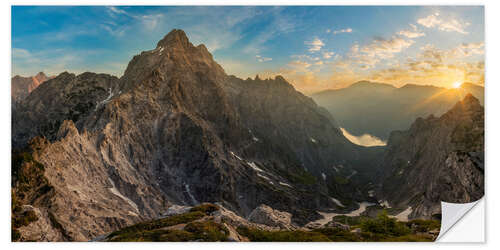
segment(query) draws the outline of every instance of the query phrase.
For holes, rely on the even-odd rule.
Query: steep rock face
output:
[[[64,120],[71,120],[75,122],[79,121],[81,117],[89,114],[99,105],[106,101],[106,97],[111,95],[118,82],[118,78],[104,74],[84,73],[78,76],[64,72],[37,88],[31,93],[29,98],[23,100],[17,105],[16,112],[13,112],[12,119],[12,143],[14,148],[23,148],[29,140],[35,136],[44,136],[51,140],[55,139],[56,134]]]
[[[418,118],[408,131],[396,131],[391,134],[383,164],[386,170],[382,189],[384,197],[392,206],[401,207],[409,206],[413,209],[410,218],[419,217],[428,218],[435,214],[440,214],[440,201],[456,203],[472,202],[481,198],[484,192],[484,109],[476,98],[468,94],[463,100],[457,103],[454,107],[439,118],[432,116],[425,119]]]
[[[41,145],[32,147],[34,157],[46,167],[45,175],[55,190],[49,211],[53,213],[69,240],[87,240],[136,222],[158,217],[166,211],[169,203],[192,205],[204,202],[217,202],[245,217],[256,207],[263,204],[291,213],[294,223],[303,224],[320,216],[312,210],[338,206],[329,196],[338,195],[346,201],[365,197],[353,181],[333,182],[340,174],[331,165],[342,165],[348,175],[353,176],[352,169],[372,160],[361,157],[364,149],[351,144],[340,134],[331,117],[311,100],[299,94],[282,78],[277,78],[272,82],[250,82],[228,77],[203,45],[193,46],[182,30],[173,30],[158,43],[155,49],[143,52],[131,60],[122,78],[87,73],[77,76],[65,73],[39,87],[23,102],[19,111],[13,117],[13,146],[21,148],[32,136],[43,136]],[[356,208],[345,203],[345,209]],[[273,96],[283,104],[273,102]]]

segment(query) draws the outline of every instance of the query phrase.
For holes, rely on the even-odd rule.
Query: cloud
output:
[[[364,69],[371,68],[383,60],[386,60],[394,57],[395,54],[398,53],[411,46],[414,42],[413,40],[409,40],[394,36],[390,39],[378,38],[373,39],[369,44],[362,46],[355,44],[351,47],[347,60],[349,64],[355,63],[359,66]]]
[[[344,33],[351,33],[353,30],[351,28],[348,28],[344,29],[332,31],[329,29],[328,28],[327,33],[331,33],[330,32],[335,35],[337,34]]]
[[[324,59],[328,59],[332,58],[332,57],[334,54],[334,52],[323,52],[323,57]]]
[[[285,12],[283,7],[275,7],[263,12],[258,12],[258,15],[261,15],[271,19],[268,25],[261,29],[259,33],[251,38],[247,45],[243,48],[242,52],[249,54],[256,53],[260,53],[266,49],[265,44],[269,41],[275,38],[276,36],[285,34],[294,31],[297,24],[296,24],[299,20],[291,16]],[[241,15],[241,10],[238,9],[235,11],[235,15]]]
[[[317,52],[321,50],[321,49],[325,44],[324,45],[323,41],[316,37],[311,41],[307,41],[303,43],[308,46],[310,52]]]
[[[163,17],[163,14],[153,14],[149,15],[145,15],[141,16],[140,17],[145,28],[149,30],[153,30],[157,27],[159,22],[160,22]]]
[[[116,14],[120,15],[122,14],[127,15],[128,13],[126,11],[113,6],[109,6],[105,7],[107,8],[109,14],[113,16],[117,15]]]
[[[388,143],[374,136],[368,134],[364,134],[360,136],[356,136],[351,134],[346,130],[344,128],[340,128],[343,134],[347,139],[353,143],[358,145],[370,147],[371,146],[384,146]]]
[[[420,52],[414,57],[391,67],[371,72],[369,79],[391,83],[396,85],[400,85],[406,82],[421,84],[428,84],[439,85],[445,87],[450,87],[452,83],[457,81],[466,82],[472,82],[478,84],[484,84],[484,42],[476,43],[462,43],[450,49],[437,49],[434,45],[428,44],[420,48]]]
[[[296,60],[288,63],[287,66],[288,66],[296,70],[301,71],[307,71],[307,67],[308,69],[312,64],[302,61]]]
[[[416,25],[410,23],[411,29],[407,30],[402,30],[397,33],[398,34],[404,36],[408,38],[417,38],[423,36],[425,36],[425,33],[419,31]]]
[[[259,55],[256,55],[257,61],[259,62],[263,62],[272,61],[272,58],[267,57],[263,57]]]
[[[442,31],[450,32],[454,31],[463,34],[468,34],[468,32],[464,30],[470,25],[470,23],[457,20],[458,19],[450,18],[446,20],[441,18],[439,13],[435,13],[426,17],[418,19],[417,23],[425,27],[429,28],[433,28],[435,27]]]

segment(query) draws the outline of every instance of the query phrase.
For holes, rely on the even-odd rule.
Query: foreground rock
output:
[[[248,217],[248,221],[252,222],[282,229],[291,230],[297,229],[297,227],[293,225],[291,219],[292,215],[290,213],[281,211],[275,210],[270,207],[263,204],[253,210]]]

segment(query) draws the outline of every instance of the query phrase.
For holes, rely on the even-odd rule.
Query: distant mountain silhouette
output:
[[[464,83],[459,89],[449,89],[428,85],[422,85],[408,84],[401,87],[397,88],[389,84],[364,81],[360,81],[346,88],[335,90],[326,90],[312,95],[312,98],[321,106],[325,107],[335,118],[340,127],[344,128],[352,134],[358,136],[367,133],[373,135],[382,139],[387,140],[391,131],[407,129],[418,117],[426,117],[432,114],[437,116],[441,115],[451,108],[456,103],[462,99],[469,93],[478,98],[482,105],[484,102],[484,87],[470,83]]]

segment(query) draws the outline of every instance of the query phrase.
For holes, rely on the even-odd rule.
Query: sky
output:
[[[259,76],[263,78],[282,75],[299,91],[309,94],[328,89],[343,88],[357,81],[366,80],[389,83],[399,87],[409,83],[452,88],[456,83],[467,82],[484,85],[484,8],[480,6],[287,6],[234,6],[230,7],[190,6],[174,7],[169,6],[12,6],[12,75],[30,76],[42,71],[52,76],[65,71],[76,73],[88,72],[107,73],[120,77],[133,56],[156,47],[156,43],[170,31],[175,28],[184,30],[194,45],[205,44],[216,60],[228,73],[243,78]]]

